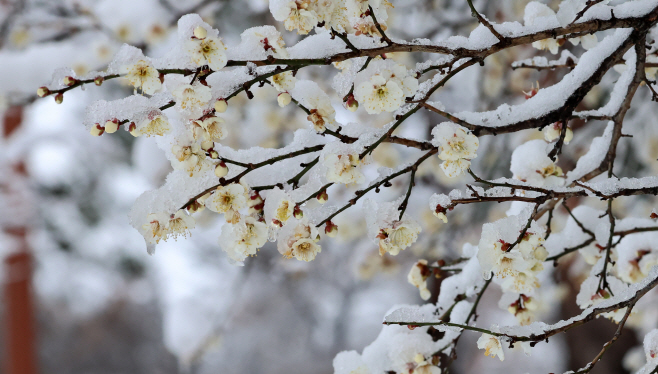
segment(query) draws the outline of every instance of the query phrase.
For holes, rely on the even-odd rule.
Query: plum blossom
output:
[[[305,219],[301,221],[297,221],[297,224],[285,226],[283,231],[279,237],[277,249],[285,258],[295,258],[298,260],[308,262],[313,260],[317,254],[321,252],[321,247],[316,243],[319,239],[319,234],[317,228],[309,223]]]
[[[430,298],[431,294],[427,286],[426,281],[430,274],[431,274],[431,270],[427,267],[428,263],[427,260],[421,259],[412,267],[409,273],[407,278],[409,283],[413,285],[419,289],[421,298],[424,300],[428,300]]]
[[[293,89],[297,80],[293,75],[291,71],[287,71],[275,75],[268,79],[276,90],[280,92],[286,92]]]
[[[313,124],[313,128],[319,133],[325,132],[326,128],[334,129],[336,128],[335,117],[335,111],[328,97],[324,96],[314,96],[309,98],[309,108],[310,113],[306,118]]]
[[[561,122],[557,122],[552,124],[545,127],[543,131],[544,137],[546,141],[551,142],[555,141],[555,140],[559,139],[562,130],[562,126],[563,126]],[[567,127],[564,140],[564,144],[568,144],[573,138],[573,132],[570,127]]]
[[[318,15],[314,10],[310,9],[311,4],[311,0],[297,0],[295,1],[291,1],[285,4],[287,14],[284,18],[284,25],[288,31],[292,31],[296,29],[298,34],[308,34],[319,22]]]
[[[171,127],[168,120],[163,115],[159,114],[151,113],[148,117],[142,121],[132,129],[129,130],[133,136],[139,136],[143,135],[148,136],[163,136],[171,131]]]
[[[403,220],[400,220],[392,222],[389,227],[382,228],[377,236],[379,240],[379,251],[380,255],[387,253],[394,256],[411,245],[416,241],[421,229],[420,225],[416,222],[403,216]]]
[[[204,153],[198,144],[186,145],[188,146],[174,145],[172,148],[172,152],[176,158],[172,160],[172,166],[176,169],[181,169],[187,171],[191,177],[207,169],[209,165],[205,162],[206,160],[205,151]]]
[[[365,181],[365,177],[361,172],[359,167],[363,162],[357,153],[338,154],[330,153],[325,155],[323,162],[328,169],[326,177],[328,181],[337,183],[350,184],[361,184]]]
[[[442,169],[448,177],[455,177],[459,175],[470,167],[470,160],[478,156],[476,153],[479,146],[479,142],[478,138],[465,128],[459,125],[449,122],[445,122],[436,126],[432,131],[434,145],[440,147],[439,158],[444,161],[441,165]]]
[[[193,62],[198,66],[208,65],[212,70],[217,71],[226,66],[228,60],[225,46],[220,38],[212,36],[206,36],[205,38],[199,39],[195,37],[185,42],[185,50]]]
[[[418,81],[415,77],[408,75],[406,67],[402,65],[392,63],[374,64],[373,69],[366,69],[358,75],[371,74],[368,78],[355,86],[354,96],[357,101],[362,104],[369,114],[377,114],[385,111],[392,112],[399,108],[404,102],[404,98],[413,96],[418,88]],[[373,74],[371,72],[379,67],[379,71]]]
[[[546,143],[541,139],[529,141],[516,148],[512,154],[511,164],[510,168],[515,178],[528,183],[533,186],[540,187],[560,186],[564,184],[564,181],[562,169],[558,166],[547,156]]]
[[[221,117],[211,116],[203,120],[197,120],[193,122],[194,132],[194,136],[196,140],[200,139],[203,141],[208,141],[212,142],[219,141],[225,138],[228,134],[227,127],[224,120]]]
[[[501,362],[504,360],[504,353],[500,339],[494,336],[485,333],[484,332],[477,342],[478,349],[485,349],[485,355],[492,357],[498,356]]]
[[[224,225],[219,239],[220,246],[227,254],[230,259],[237,262],[243,262],[247,256],[255,256],[259,248],[263,246],[267,241],[268,235],[267,225],[250,216],[243,216],[239,221],[232,225]]]
[[[270,192],[265,200],[264,213],[266,222],[275,226],[280,227],[284,225],[289,219],[293,217],[296,205],[289,193],[277,188]]]
[[[247,191],[243,185],[235,183],[233,183],[226,186],[219,186],[210,197],[206,200],[205,204],[208,209],[218,213],[224,213],[226,221],[230,223],[237,223],[240,218],[239,210],[247,207],[247,202],[248,198]]]
[[[521,294],[516,301],[508,306],[508,310],[511,314],[515,316],[520,325],[524,326],[529,324],[533,321],[535,316],[535,312],[539,306],[537,301],[535,298]]]
[[[195,220],[183,210],[178,210],[175,214],[169,215],[165,213],[152,213],[147,216],[147,223],[142,226],[147,243],[156,244],[161,240],[165,240],[169,237],[188,236],[189,230],[195,227]]]
[[[211,92],[210,88],[203,85],[192,85],[186,84],[180,86],[171,93],[182,110],[189,110],[193,112],[197,111],[207,104],[211,98]]]
[[[588,50],[594,47],[598,44],[598,39],[596,35],[594,34],[588,34],[580,37],[570,38],[569,40],[572,44],[576,46],[582,42],[582,47],[586,50]]]
[[[140,88],[144,94],[153,94],[161,88],[162,84],[160,80],[160,74],[147,60],[139,60],[135,64],[123,66],[120,73],[125,74],[125,78],[136,88],[134,89]]]

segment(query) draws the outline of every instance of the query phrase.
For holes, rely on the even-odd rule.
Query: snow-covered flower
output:
[[[560,137],[563,125],[562,122],[556,122],[552,124],[545,127],[543,131],[544,137],[546,141],[551,142],[556,141]],[[571,128],[567,127],[564,140],[564,144],[568,144],[573,138],[573,132]]]
[[[285,18],[284,25],[288,31],[292,31],[296,29],[298,34],[308,34],[319,22],[317,13],[313,10],[309,8],[311,4],[311,0],[297,0],[295,1],[291,1],[285,4],[286,9],[288,13]]]
[[[248,207],[247,206],[248,195],[244,185],[233,183],[226,186],[219,186],[209,198],[205,202],[206,207],[211,210],[218,213],[225,213],[225,218],[228,223],[237,223],[241,217],[237,210]]]
[[[135,136],[139,136],[143,135],[148,136],[163,136],[171,131],[171,127],[167,119],[163,115],[159,114],[154,114],[156,115],[149,114],[148,118],[147,118],[142,121],[133,129],[131,129],[131,133]]]
[[[172,148],[172,152],[176,158],[172,162],[172,166],[176,169],[181,169],[187,171],[191,177],[200,172],[208,168],[208,164],[205,162],[206,158],[205,154],[197,144],[187,145],[188,146],[174,145]]]
[[[431,270],[429,269],[427,260],[421,259],[412,267],[409,273],[407,278],[408,282],[418,288],[420,292],[420,295],[423,300],[427,300],[430,298],[431,294],[427,286],[426,281],[430,274],[431,274]]]
[[[547,145],[544,140],[538,139],[529,141],[516,148],[512,154],[511,164],[510,168],[515,178],[528,183],[533,186],[539,187],[546,186],[561,186],[564,182],[562,169],[555,164],[547,155],[546,147]]]
[[[293,217],[296,205],[289,193],[275,187],[267,196],[265,200],[264,212],[266,221],[268,223],[280,227],[287,223],[289,219]]]
[[[190,230],[195,227],[195,220],[183,210],[178,210],[175,214],[171,215],[164,213],[152,213],[147,216],[147,223],[141,226],[145,233],[145,238],[148,243],[157,244],[160,240],[164,240],[168,237],[188,236]]]
[[[161,88],[162,84],[160,80],[160,74],[147,60],[140,60],[133,64],[124,66],[121,70],[121,74],[126,74],[125,77],[136,89],[140,88],[144,94],[153,94]]]
[[[212,70],[217,71],[226,66],[228,60],[226,52],[226,48],[221,39],[213,36],[208,36],[203,39],[191,38],[185,42],[185,49],[193,62],[198,66],[208,65]]]
[[[335,111],[328,97],[324,96],[313,96],[308,99],[309,103],[309,108],[310,114],[306,117],[313,124],[313,128],[319,133],[325,132],[326,128],[335,129]]]
[[[353,183],[360,184],[365,181],[365,177],[361,172],[359,167],[363,162],[357,153],[339,154],[330,153],[325,155],[323,162],[328,169],[326,177],[328,181],[338,183],[349,184]]]
[[[382,228],[377,236],[379,240],[379,249],[380,255],[388,253],[394,256],[411,245],[416,241],[421,229],[420,225],[416,222],[410,219],[404,219],[402,220],[393,222],[390,227]]]
[[[459,125],[449,122],[443,122],[435,127],[432,131],[433,138],[432,142],[435,146],[440,147],[439,158],[444,161],[441,165],[442,169],[448,177],[455,177],[461,174],[462,172],[470,167],[470,160],[478,156],[476,153],[479,146],[479,140],[475,135],[471,134],[469,130]]]
[[[297,80],[293,75],[291,71],[287,71],[275,75],[269,78],[269,80],[272,84],[274,88],[281,92],[285,92],[289,91],[293,89]]]
[[[225,122],[221,117],[211,116],[203,120],[197,120],[193,122],[195,139],[200,139],[204,141],[208,141],[212,142],[219,141],[223,139],[227,136],[228,131]]]
[[[498,356],[501,361],[505,360],[504,359],[504,354],[501,342],[497,337],[485,333],[484,332],[477,342],[478,349],[485,349],[485,355],[492,357]]]
[[[561,45],[559,40],[552,38],[546,38],[548,39],[544,39],[533,42],[532,45],[535,48],[539,50],[548,50],[553,54],[557,54],[559,50],[560,45]]]
[[[199,109],[207,104],[211,98],[211,91],[209,87],[202,85],[192,85],[186,84],[180,86],[171,93],[173,95],[177,102],[183,110],[187,109],[192,110]]]
[[[277,248],[282,255],[287,258],[296,258],[297,260],[309,262],[313,260],[317,254],[321,252],[321,247],[316,243],[319,239],[319,234],[317,228],[313,225],[309,224],[304,218],[295,225],[289,225],[284,227],[279,239]]]
[[[256,255],[257,251],[261,247],[267,242],[268,234],[267,225],[250,216],[245,216],[233,225],[224,225],[219,240],[220,247],[224,250],[231,259],[238,262],[244,261],[247,256],[252,256]]]

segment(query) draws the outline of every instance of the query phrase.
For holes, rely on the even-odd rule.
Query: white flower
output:
[[[373,75],[369,80],[362,83],[357,86],[354,91],[354,95],[356,99],[366,110],[370,114],[377,114],[383,111],[392,112],[399,108],[404,103],[404,92],[398,83],[393,80],[386,80],[382,75]]]
[[[280,92],[285,92],[289,91],[293,89],[297,80],[293,75],[291,71],[287,71],[275,75],[269,78],[269,80],[272,84],[275,89]]]
[[[459,175],[470,167],[470,160],[478,156],[476,153],[479,146],[479,142],[478,138],[465,128],[459,125],[449,122],[445,122],[436,126],[432,131],[433,138],[432,142],[435,146],[440,147],[439,158],[445,161],[441,164],[441,168],[448,177],[455,177]]]
[[[205,154],[197,144],[186,146],[174,145],[171,152],[175,155],[176,159],[172,161],[172,166],[176,169],[181,169],[187,171],[191,177],[198,173],[207,169],[208,165],[206,162],[206,158]]]
[[[307,117],[308,120],[312,122],[314,129],[319,133],[324,132],[326,128],[335,129],[335,111],[327,96],[313,96],[308,99],[309,103],[309,108],[310,113]]]
[[[222,140],[226,137],[228,132],[226,127],[225,122],[221,117],[212,116],[202,120],[193,121],[195,139],[201,139],[204,141],[209,141],[213,142]]]
[[[408,363],[406,367],[410,368],[409,372],[415,374],[440,374],[441,370],[436,366],[432,365],[429,361],[425,360],[425,357],[419,353],[415,355],[413,363]]]
[[[516,148],[512,154],[511,164],[510,168],[515,178],[528,183],[533,186],[539,187],[548,186],[546,187],[564,185],[563,171],[547,156],[546,147],[546,143],[540,139],[529,141]]]
[[[171,128],[169,123],[166,118],[162,115],[152,115],[150,114],[148,118],[144,120],[138,125],[136,127],[131,133],[135,136],[145,135],[148,136],[162,136],[170,132]]]
[[[538,308],[538,302],[534,298],[521,294],[517,300],[513,303],[508,306],[508,311],[515,316],[520,325],[522,326],[530,324],[534,319],[535,315],[534,313]]]
[[[145,238],[148,243],[157,244],[160,240],[164,240],[168,237],[171,236],[175,238],[179,236],[186,236],[189,234],[189,230],[195,227],[195,220],[183,210],[179,210],[175,214],[171,215],[164,213],[152,213],[147,216],[147,223],[142,226],[142,228],[145,232]]]
[[[569,41],[574,45],[578,45],[582,40],[582,45],[585,50],[588,50],[594,47],[598,44],[598,39],[596,35],[594,34],[588,34],[583,36],[574,38],[570,38]]]
[[[405,249],[415,242],[421,230],[420,225],[414,221],[409,219],[407,219],[400,221],[394,221],[390,227],[382,228],[377,236],[379,240],[379,248],[380,256],[387,252],[393,256],[397,255],[400,251]]]
[[[211,92],[210,88],[203,85],[196,85],[194,86],[187,84],[180,86],[172,92],[172,94],[181,108],[184,110],[188,109],[192,111],[199,110],[209,102],[211,98]]]
[[[533,42],[532,45],[535,48],[539,50],[548,50],[553,54],[557,54],[559,50],[560,45],[559,41],[553,38],[547,38],[549,39],[545,39]]]
[[[261,247],[267,242],[268,233],[267,224],[258,221],[252,217],[247,216],[232,225],[223,225],[222,232],[219,238],[219,243],[222,248],[232,260],[239,262],[244,261],[247,256],[252,256],[256,255],[257,251]]]
[[[316,243],[319,238],[319,234],[317,228],[313,225],[308,224],[307,220],[305,219],[294,225],[283,226],[282,233],[279,239],[277,249],[285,258],[295,258],[299,260],[308,262],[313,260],[317,254],[321,252],[321,247]]]
[[[309,6],[312,0],[299,0],[295,1],[290,1],[287,5],[289,12],[284,22],[284,25],[289,32],[296,29],[298,34],[308,34],[318,23],[318,16],[316,12],[312,10],[309,10]]]
[[[428,264],[427,260],[421,259],[412,267],[409,273],[407,278],[408,282],[418,288],[420,292],[420,295],[423,300],[427,300],[430,298],[431,294],[427,287],[426,281],[429,276],[431,272],[427,265]]]
[[[364,183],[365,179],[358,166],[363,162],[359,159],[359,155],[355,153],[345,154],[338,154],[330,153],[325,155],[323,163],[328,169],[326,177],[328,181],[337,183],[350,184],[352,183],[359,184]]]
[[[147,223],[142,226],[142,228],[145,232],[145,238],[148,243],[156,244],[161,240],[166,238],[167,234],[167,225],[169,221],[169,216],[165,213],[152,213],[147,216]]]
[[[498,356],[501,361],[505,360],[504,359],[504,354],[500,340],[497,337],[485,333],[478,339],[477,344],[479,349],[485,349],[485,355],[492,357]]]
[[[161,88],[160,74],[147,60],[140,60],[134,64],[125,66],[121,70],[121,71],[132,85],[136,88],[141,88],[142,92],[148,94],[153,94]]]
[[[562,127],[562,122],[557,122],[552,124],[545,127],[543,131],[545,140],[549,142],[552,142],[560,138]],[[573,132],[569,126],[567,128],[564,140],[564,144],[568,144],[573,138]]]
[[[272,224],[279,227],[283,226],[290,218],[292,218],[294,213],[296,204],[288,193],[275,187],[267,196],[265,200],[264,213],[267,224]]]
[[[206,207],[211,210],[218,213],[225,213],[225,218],[228,223],[237,223],[240,218],[238,211],[239,210],[247,207],[248,196],[245,187],[240,184],[233,183],[226,186],[219,186],[209,198],[205,202]]]
[[[226,52],[226,48],[220,38],[209,36],[203,39],[196,39],[196,38],[186,41],[185,46],[186,51],[194,63],[198,66],[208,65],[212,70],[217,71],[226,66],[228,60]]]

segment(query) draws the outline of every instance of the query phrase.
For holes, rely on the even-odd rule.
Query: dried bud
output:
[[[56,94],[54,98],[56,103],[59,104],[61,104],[63,101],[63,94],[61,93],[57,93],[59,94]]]
[[[224,99],[220,99],[216,101],[214,105],[214,108],[217,113],[224,113],[227,109],[228,105],[226,100]]]
[[[557,42],[558,46],[562,46],[566,43],[566,39],[564,38],[561,38],[557,39]]]
[[[316,197],[318,201],[322,204],[326,203],[326,202],[328,199],[328,195],[326,191],[327,190],[324,190],[319,193],[318,193],[317,197]]]
[[[327,221],[326,225],[325,226],[325,234],[328,236],[333,238],[334,237],[337,235],[338,231],[337,225],[333,224],[331,221]]]
[[[194,29],[193,33],[195,38],[200,39],[205,39],[207,36],[207,30],[204,28],[200,26],[198,26]]]
[[[105,132],[109,133],[113,133],[117,131],[119,127],[119,122],[117,118],[110,120],[105,123]]]
[[[51,94],[51,91],[46,87],[45,86],[38,88],[37,93],[37,94],[39,97],[43,97],[47,96]]]
[[[656,212],[652,212],[650,216],[651,219],[654,219],[658,218],[658,214]]]
[[[189,206],[188,204],[187,210],[191,213],[199,212],[200,211],[204,210],[205,206],[201,203],[199,201],[195,200]]]
[[[299,206],[300,205],[295,205],[293,212],[294,219],[295,218],[299,220],[303,218],[303,212]]]
[[[136,124],[133,122],[131,122],[128,127],[130,134],[134,136],[135,137],[139,136],[139,135],[136,128]]]
[[[97,122],[90,130],[91,135],[96,136],[100,136],[105,132],[105,128],[99,124]]]
[[[219,156],[218,152],[214,150],[210,150],[209,153],[211,159],[218,159],[219,157]]]
[[[104,81],[104,78],[101,76],[99,76],[94,79],[94,82],[96,86],[101,86]]]
[[[284,93],[280,93],[277,98],[278,104],[280,107],[284,107],[288,105],[292,100],[292,98],[290,94],[286,92],[282,92]]]
[[[222,178],[227,175],[229,170],[226,164],[222,161],[220,161],[215,168],[215,174],[218,178]]]
[[[70,76],[67,76],[63,78],[63,81],[66,86],[72,86],[77,83],[77,80],[74,78]]]

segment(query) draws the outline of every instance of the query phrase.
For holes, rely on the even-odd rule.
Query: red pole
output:
[[[12,224],[5,224],[3,229],[10,239],[16,246],[15,252],[5,258],[4,265],[5,280],[3,279],[5,308],[5,360],[5,374],[36,374],[34,311],[31,289],[32,261],[27,239],[27,222],[16,222]],[[10,199],[21,196],[21,180],[27,176],[23,162],[18,162],[14,166],[12,175],[6,185],[0,186]],[[20,126],[22,119],[22,107],[12,107],[5,114],[3,135],[7,139]],[[18,212],[11,211],[3,212],[6,217],[17,216],[23,216]],[[21,209],[21,205],[28,203],[19,199],[19,206],[11,206],[15,209]],[[12,181],[16,181],[16,187],[12,186]]]

